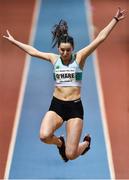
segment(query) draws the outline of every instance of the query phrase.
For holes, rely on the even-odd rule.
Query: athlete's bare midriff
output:
[[[59,99],[65,101],[69,101],[79,99],[80,97],[81,88],[79,87],[58,87],[56,86],[54,90],[53,96],[54,96]]]

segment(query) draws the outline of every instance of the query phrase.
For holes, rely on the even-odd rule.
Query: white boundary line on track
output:
[[[95,73],[96,82],[98,95],[99,100],[99,104],[101,112],[101,116],[103,129],[105,141],[107,154],[109,170],[110,172],[111,179],[115,180],[115,173],[113,160],[112,155],[112,151],[111,147],[110,138],[109,134],[107,121],[106,112],[104,104],[104,100],[102,88],[100,73],[99,67],[97,54],[96,51],[93,54],[93,65]],[[88,7],[86,13],[86,17],[89,25],[88,28],[90,39],[92,41],[94,36],[93,27],[92,13],[92,9],[91,5],[90,0],[85,0],[85,8]]]
[[[16,138],[19,124],[21,112],[24,98],[25,91],[27,80],[30,64],[31,57],[28,55],[26,55],[26,57],[23,72],[21,83],[21,85],[19,95],[17,106],[16,113],[15,115],[13,128],[12,132],[11,139],[9,147],[8,155],[6,165],[4,176],[4,179],[8,179],[9,177],[10,170],[13,157],[14,150],[15,146]],[[36,30],[37,24],[40,8],[41,0],[36,0],[34,9],[32,22],[30,35],[28,43],[32,45],[34,41],[35,37]]]

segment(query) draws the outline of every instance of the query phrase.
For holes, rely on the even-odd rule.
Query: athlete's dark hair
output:
[[[61,42],[66,43],[70,43],[74,49],[74,42],[73,37],[69,36],[68,31],[68,27],[67,22],[61,19],[59,23],[54,25],[53,28],[52,32],[53,36],[52,40],[53,46],[52,44],[53,49],[57,44],[58,46],[59,47]]]

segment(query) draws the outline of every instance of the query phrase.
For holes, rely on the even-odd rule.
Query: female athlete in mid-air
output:
[[[83,107],[80,96],[83,68],[86,60],[89,55],[105,40],[120,20],[124,19],[125,15],[125,10],[121,10],[119,7],[115,15],[109,23],[98,35],[91,43],[77,52],[73,54],[74,46],[74,41],[72,37],[68,33],[68,29],[67,22],[63,20],[60,21],[58,25],[57,23],[53,28],[52,35],[53,33],[53,47],[57,46],[59,54],[41,52],[33,47],[29,45],[22,43],[18,41],[10,34],[7,29],[7,35],[2,36],[13,44],[17,46],[32,56],[40,58],[49,62],[53,65],[54,69],[54,76],[55,86],[52,99],[51,104],[48,111],[44,117],[41,124],[40,135],[40,139],[44,142],[48,144],[55,144],[57,147],[61,156],[65,162],[72,160],[76,158],[81,155],[84,155],[90,148],[91,138],[89,134],[84,137],[83,142],[80,143],[80,139],[82,131],[83,125]],[[63,136],[57,137],[53,133],[66,121],[66,141]]]

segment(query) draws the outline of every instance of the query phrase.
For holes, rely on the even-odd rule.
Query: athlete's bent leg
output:
[[[82,131],[83,125],[83,123],[82,119],[78,118],[74,118],[69,120],[68,119],[66,126],[67,135],[66,138],[66,157],[71,160],[75,159],[80,155],[82,154],[85,149],[89,144],[87,141],[85,141],[81,143],[79,143]]]
[[[52,111],[48,111],[42,121],[40,131],[40,137],[41,141],[43,141],[45,143],[50,144],[54,144],[58,146],[61,146],[62,144],[61,140],[57,137],[54,134],[55,130],[59,128],[63,123],[63,121],[61,117],[54,112]]]

